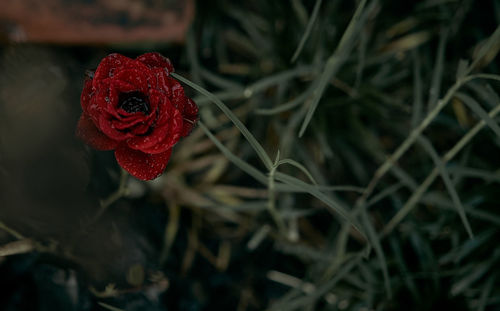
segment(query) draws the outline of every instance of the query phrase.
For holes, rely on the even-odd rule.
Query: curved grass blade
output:
[[[270,311],[279,310],[285,310],[289,311],[299,309],[304,310],[306,306],[311,306],[316,301],[325,295],[341,280],[348,275],[353,268],[361,261],[362,255],[357,254],[354,258],[349,259],[345,265],[340,268],[338,272],[333,278],[322,285],[316,287],[314,291],[309,294],[305,296],[299,297],[289,301],[285,301],[279,304],[273,306],[269,309]]]
[[[497,122],[490,117],[489,117],[487,112],[480,106],[478,102],[471,97],[463,93],[459,92],[457,92],[455,96],[463,102],[487,124],[496,135],[500,138],[500,126],[496,123]]]
[[[356,205],[363,205],[365,201],[371,194],[380,180],[394,165],[401,157],[414,143],[420,135],[430,124],[439,113],[448,103],[459,89],[468,82],[477,79],[487,79],[500,81],[500,76],[491,74],[475,74],[458,81],[450,88],[446,94],[428,114],[421,122],[399,146],[384,162],[383,164],[379,166],[371,180],[365,189],[365,192],[357,201]],[[475,129],[478,131],[485,125],[484,121],[482,121],[477,125],[482,124],[479,128]],[[455,146],[460,148],[464,147],[458,144]],[[468,132],[472,134],[472,130]]]
[[[315,197],[324,203],[329,207],[336,213],[346,220],[366,239],[366,235],[361,228],[360,224],[354,219],[349,211],[339,202],[318,190],[316,186],[306,183],[296,178],[280,172],[275,172],[275,179],[280,181],[287,185],[291,186],[297,189],[297,191],[302,191],[306,192]]]
[[[431,157],[443,180],[447,189],[458,212],[464,226],[471,240],[474,236],[471,227],[466,215],[465,210],[462,203],[445,167],[438,154],[430,142],[424,136],[420,136],[419,141],[422,146]]]
[[[293,166],[297,168],[303,172],[313,184],[317,185],[317,183],[313,177],[310,173],[303,165],[296,161],[291,159],[281,159],[283,160],[279,160],[276,164],[276,168],[277,167],[283,164],[288,164]]]
[[[257,114],[264,115],[271,115],[280,113],[291,109],[299,105],[305,101],[306,101],[309,96],[311,95],[313,88],[309,89],[311,90],[306,90],[306,91],[295,98],[283,104],[276,107],[267,109],[263,108],[258,109],[254,112]]]
[[[362,0],[355,12],[335,51],[328,59],[324,70],[318,81],[318,86],[313,94],[314,97],[310,105],[299,132],[299,138],[303,135],[312,118],[327,85],[343,64],[348,56],[353,46],[353,43],[357,33],[361,29],[361,25],[363,21],[362,16],[367,0]]]
[[[314,24],[316,20],[321,6],[322,0],[317,0],[313,9],[313,11],[306,27],[306,29],[301,39],[297,48],[292,57],[291,62],[291,63],[295,62],[298,57],[300,54],[303,48],[305,43],[309,37],[310,34]]]
[[[389,298],[392,298],[392,290],[390,284],[390,280],[387,265],[387,261],[378,236],[368,216],[367,210],[363,209],[361,216],[361,220],[363,224],[367,231],[368,240],[373,247],[378,258],[382,272],[384,280],[385,289]]]
[[[222,112],[232,121],[242,134],[247,140],[255,151],[265,166],[267,170],[272,170],[273,163],[263,148],[258,142],[255,138],[246,127],[223,102],[211,93],[187,79],[177,74],[173,73],[171,75],[175,78],[186,84],[207,97],[211,99],[213,103],[217,105]]]
[[[224,155],[232,162],[242,170],[251,176],[264,185],[267,184],[267,179],[266,175],[261,172],[254,167],[249,164],[236,156],[219,141],[201,121],[198,121],[198,125],[205,133],[209,138]]]
[[[438,175],[439,171],[436,166],[411,196],[400,210],[390,220],[382,231],[382,236],[389,234],[411,211],[416,204],[417,204]],[[486,124],[484,120],[481,120],[459,140],[455,146],[450,149],[441,159],[442,164],[444,165],[456,156],[477,134]],[[500,113],[500,104],[489,113],[489,117],[493,118]]]

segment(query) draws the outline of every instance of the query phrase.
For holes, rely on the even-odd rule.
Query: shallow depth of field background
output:
[[[351,1],[339,0],[227,1],[121,0],[103,1],[23,0],[4,3],[0,18],[0,310],[479,310],[500,310],[500,123],[500,68],[497,54],[500,50],[500,0]],[[128,178],[118,193],[121,172],[111,152],[92,151],[73,135],[81,111],[79,100],[85,70],[94,69],[102,58],[113,51],[132,57],[155,50],[170,58],[188,93],[200,107],[200,123],[190,136],[177,144],[164,175],[150,183]]]

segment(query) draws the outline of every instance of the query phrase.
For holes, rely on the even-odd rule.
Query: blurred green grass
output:
[[[171,282],[158,307],[185,310],[403,310],[495,310],[500,307],[500,252],[497,246],[500,226],[498,183],[500,179],[499,141],[500,79],[497,55],[500,48],[500,1],[299,1],[253,1],[242,3],[220,0],[198,3],[197,16],[183,48],[160,46],[160,51],[178,61],[176,78],[183,82],[200,106],[201,123],[191,136],[177,146],[166,173],[135,198],[124,198],[139,207],[165,205],[166,222],[151,222],[150,226],[164,228],[164,237],[159,237],[158,268]],[[107,306],[123,307],[119,298]],[[96,50],[86,60],[97,57],[103,50]],[[125,50],[140,53],[140,45]]]

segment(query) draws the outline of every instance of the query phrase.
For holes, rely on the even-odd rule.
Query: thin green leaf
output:
[[[316,20],[321,6],[322,0],[316,0],[315,7],[314,5],[313,11],[307,25],[304,33],[295,52],[294,53],[291,60],[292,63],[296,61],[296,60],[300,54],[310,34],[314,24]]]
[[[477,79],[488,79],[500,81],[500,76],[489,74],[478,74],[474,75],[468,76],[461,80],[457,81],[448,91],[444,97],[438,103],[427,115],[417,128],[413,129],[409,136],[404,141],[384,162],[376,171],[368,185],[365,189],[365,193],[358,199],[356,205],[363,205],[364,202],[373,191],[380,180],[395,164],[400,158],[414,143],[423,131],[426,129],[439,113],[448,103],[457,91],[465,84],[470,81]],[[484,126],[484,122],[483,125],[479,127],[473,127],[478,131]],[[457,145],[454,147],[461,149],[464,145]],[[466,139],[470,139],[476,134],[474,134]],[[465,144],[467,140],[461,142]],[[472,134],[474,132],[470,131],[468,132]],[[449,151],[453,153],[455,151],[451,150]]]
[[[467,70],[469,64],[468,60],[460,59],[457,70],[456,76],[456,80],[458,80],[462,79],[466,76]]]
[[[121,309],[110,305],[102,302],[97,302],[100,306],[108,310],[113,311],[126,311],[123,309]]]
[[[500,217],[491,212],[485,211],[473,206],[464,205],[465,210],[469,216],[495,225],[496,226],[500,226]],[[421,197],[421,202],[425,204],[429,204],[447,210],[456,210],[452,201],[436,193],[431,192]]]
[[[383,274],[385,289],[389,299],[392,297],[392,290],[390,284],[390,280],[388,271],[386,258],[379,239],[378,235],[373,226],[368,216],[366,209],[363,209],[361,216],[361,220],[363,224],[367,231],[367,236],[369,241],[371,245],[374,249],[380,265]]]
[[[360,229],[360,225],[353,219],[351,215],[345,207],[339,202],[327,195],[320,191],[314,186],[306,183],[294,177],[278,172],[275,173],[276,179],[286,184],[296,188],[299,191],[304,191],[310,194],[318,199],[324,203],[345,220],[352,224],[356,230],[357,230],[364,236],[366,236],[364,232]]]
[[[420,301],[420,295],[416,285],[413,278],[409,277],[409,270],[405,261],[401,248],[400,244],[396,238],[393,237],[388,240],[395,256],[396,262],[399,268],[401,277],[402,277],[408,289],[412,295],[415,301]]]
[[[246,127],[226,105],[214,95],[203,88],[199,86],[185,78],[172,72],[172,76],[177,79],[191,87],[197,91],[211,99],[213,103],[217,105],[222,112],[231,120],[250,144],[267,169],[270,170],[273,165],[271,160],[263,148],[258,142],[255,138]]]
[[[283,164],[288,164],[293,166],[297,168],[303,172],[313,184],[317,185],[317,183],[313,177],[305,167],[301,164],[294,160],[290,159],[281,159],[283,160],[279,160],[276,164],[276,168],[277,167]]]
[[[467,87],[474,91],[478,96],[488,107],[490,109],[494,107],[500,103],[500,98],[492,88],[491,86],[492,85],[473,82],[467,84]]]
[[[484,56],[496,45],[500,42],[500,24],[495,30],[494,32],[488,39],[484,45],[482,45],[479,51],[475,56],[470,66],[468,67],[467,74],[471,72],[472,70],[476,69],[479,64],[483,59]]]
[[[493,172],[480,169],[463,167],[453,167],[448,170],[453,174],[457,174],[461,176],[467,177],[478,178],[482,179],[487,182],[493,182],[500,183],[500,172]]]
[[[444,165],[436,151],[430,142],[424,136],[420,136],[418,140],[423,147],[426,151],[431,157],[437,169],[438,169],[447,189],[456,207],[465,228],[471,239],[474,237],[471,227],[466,215],[465,210],[460,199],[456,190],[452,183],[448,173]]]
[[[421,63],[420,56],[417,49],[412,50],[413,68],[413,89],[414,87],[413,96],[413,103],[412,108],[413,108],[411,120],[411,127],[414,128],[418,125],[421,120],[422,116],[423,102],[423,98],[421,68]]]
[[[198,125],[205,133],[209,138],[229,160],[242,170],[251,176],[264,185],[267,184],[267,179],[266,175],[261,172],[254,167],[249,164],[236,156],[219,141],[201,121],[198,121]]]
[[[240,84],[229,79],[227,79],[216,74],[202,67],[199,68],[200,72],[200,75],[205,79],[214,85],[223,89],[235,90],[243,90],[243,86]]]
[[[483,263],[479,266],[473,264],[468,270],[468,274],[454,284],[452,286],[450,291],[451,295],[455,296],[460,294],[468,288],[475,282],[487,273],[494,262],[493,258]]]
[[[271,115],[280,113],[291,109],[299,105],[305,101],[306,101],[308,97],[312,94],[314,87],[311,87],[311,88],[307,90],[298,96],[284,104],[276,107],[267,109],[263,108],[258,109],[254,112],[257,114],[266,115]]]
[[[347,260],[346,264],[341,267],[338,272],[333,278],[322,285],[317,287],[313,292],[305,296],[300,297],[292,300],[288,302],[283,303],[272,306],[270,310],[285,310],[289,311],[298,309],[303,310],[307,306],[311,306],[319,299],[325,295],[341,280],[346,277],[351,270],[362,260],[362,256],[358,255],[355,257]]]
[[[408,215],[428,189],[440,172],[436,166],[415,191],[412,194],[405,204],[392,218],[383,229],[382,234],[384,236],[388,234]],[[481,120],[470,130],[464,135],[460,141],[445,154],[441,160],[442,164],[444,165],[458,154],[477,134],[485,125],[485,121]],[[500,111],[500,104],[488,114],[492,118],[496,116]]]
[[[346,60],[353,46],[353,43],[363,23],[362,14],[364,10],[367,0],[362,0],[355,12],[334,53],[328,59],[323,72],[318,81],[318,85],[313,94],[313,99],[309,106],[298,136],[302,137],[306,129],[312,118],[320,100],[328,84]]]
[[[497,122],[490,117],[489,117],[487,112],[481,107],[477,101],[476,101],[471,97],[463,93],[459,92],[457,92],[455,96],[463,102],[487,124],[500,139],[500,126],[496,123]],[[497,103],[497,105],[500,105],[500,103]]]
[[[441,31],[440,38],[437,53],[437,59],[434,65],[434,69],[432,77],[431,85],[429,89],[429,93],[428,108],[429,111],[433,109],[437,103],[441,87],[441,82],[443,78],[443,68],[445,49],[449,31],[448,29]]]
[[[485,309],[488,298],[490,295],[496,280],[497,274],[498,273],[494,273],[493,275],[489,277],[481,292],[481,295],[479,301],[477,310],[480,311],[484,311]]]

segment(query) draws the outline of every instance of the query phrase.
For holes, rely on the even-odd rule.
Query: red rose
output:
[[[95,72],[87,74],[81,96],[82,115],[77,125],[77,135],[88,144],[98,150],[115,150],[115,156],[119,165],[132,175],[143,180],[149,180],[158,177],[164,170],[170,157],[172,148],[180,138],[189,134],[197,120],[198,108],[194,102],[186,96],[180,83],[168,75],[175,70],[169,60],[158,53],[147,53],[133,59],[115,53],[104,58],[98,66]]]

